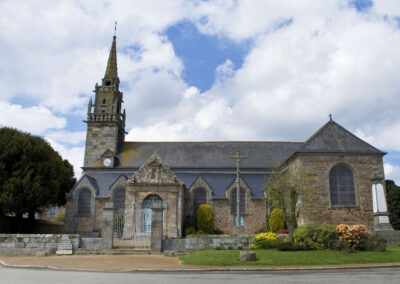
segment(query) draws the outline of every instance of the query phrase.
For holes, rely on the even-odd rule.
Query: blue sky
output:
[[[0,65],[0,124],[15,127],[46,138],[61,155],[71,161],[78,176],[82,165],[86,126],[84,122],[88,100],[94,96],[92,91],[104,74],[114,29],[114,20],[118,20],[118,65],[127,116],[127,140],[148,141],[262,140],[287,141],[305,141],[328,120],[328,114],[332,112],[334,120],[369,143],[389,153],[384,158],[386,176],[400,184],[400,119],[397,112],[400,101],[400,25],[400,5],[397,0],[255,1],[183,1],[103,1],[41,1],[0,1],[1,25],[8,28],[0,30],[0,51],[3,56]]]

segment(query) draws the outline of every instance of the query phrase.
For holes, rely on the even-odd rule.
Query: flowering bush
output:
[[[277,234],[288,234],[288,229],[282,229],[284,230],[279,230],[278,229]]]
[[[275,233],[269,232],[265,232],[267,233],[261,233],[257,235],[252,239],[253,243],[253,244],[250,245],[250,248],[255,249],[262,249],[275,248],[276,246],[279,242],[279,238]]]
[[[368,249],[366,246],[369,241],[373,236],[366,228],[364,225],[344,225],[342,224],[336,227],[336,231],[339,235],[339,241],[343,247],[351,249],[358,250]]]

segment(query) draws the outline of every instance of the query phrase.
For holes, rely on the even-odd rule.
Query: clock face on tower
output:
[[[103,166],[108,167],[112,166],[112,162],[111,158],[105,158],[103,161]]]

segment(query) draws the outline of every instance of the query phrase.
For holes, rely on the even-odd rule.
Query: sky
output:
[[[310,0],[242,1],[224,0],[206,1],[160,0],[114,1],[0,0],[0,125],[13,127],[45,138],[62,156],[73,164],[77,177],[81,175],[86,128],[85,120],[89,98],[94,98],[93,88],[103,78],[116,21],[117,34],[118,70],[127,114],[126,141],[227,141],[231,140],[304,141],[328,121],[330,113],[336,122],[377,148],[388,153],[384,158],[385,177],[400,183],[400,2],[396,0]]]

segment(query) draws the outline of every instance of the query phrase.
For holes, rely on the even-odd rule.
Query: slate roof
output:
[[[359,138],[343,127],[332,120],[330,120],[305,142],[303,146],[299,148],[296,152],[302,153],[319,152],[333,152],[354,153],[377,154],[385,154],[385,153],[377,149],[366,142]]]
[[[155,151],[165,161],[170,168],[196,168],[200,169],[205,168],[211,169],[216,168],[236,168],[236,163],[230,157],[234,152],[239,151],[241,155],[248,156],[241,163],[242,168],[250,168],[269,169],[278,167],[301,147],[303,143],[293,142],[125,142],[122,149],[121,153],[118,157],[120,161],[120,167],[139,168]]]
[[[236,179],[236,172],[229,172],[225,173],[221,172],[191,172],[179,171],[175,172],[176,176],[185,184],[186,188],[190,188],[194,181],[201,176],[213,191],[212,196],[216,199],[222,199],[226,198],[226,191]],[[133,172],[114,172],[90,171],[88,174],[95,183],[98,190],[97,198],[109,198],[109,189],[120,177],[123,174],[129,177],[135,173]],[[251,198],[259,199],[264,197],[263,192],[263,188],[266,181],[267,173],[242,173],[241,176],[242,179],[250,189],[251,194]],[[74,185],[78,186],[82,178]],[[72,192],[71,190],[70,197],[71,197]]]

